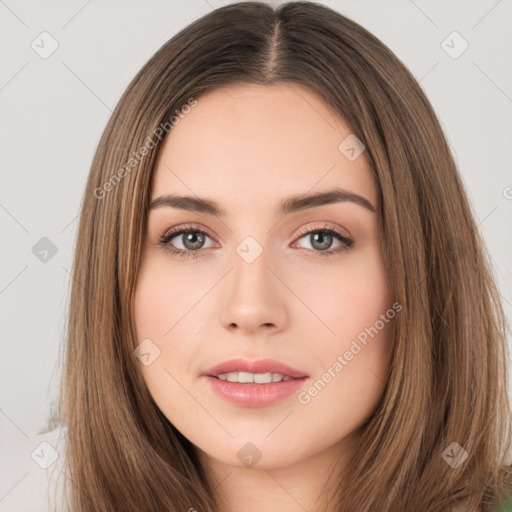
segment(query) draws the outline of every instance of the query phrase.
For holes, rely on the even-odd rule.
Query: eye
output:
[[[347,250],[351,248],[354,242],[352,239],[345,236],[334,227],[323,224],[323,226],[307,229],[300,232],[300,236],[298,240],[305,238],[310,244],[311,248],[306,248],[315,256],[331,256]],[[329,250],[336,239],[339,243],[337,248],[333,250]]]
[[[204,245],[206,238],[211,238],[205,230],[192,226],[182,226],[169,230],[158,240],[158,244],[162,246],[164,250],[176,256],[186,258],[195,258],[200,255],[200,250],[205,248]],[[324,224],[313,228],[302,230],[299,234],[298,240],[305,238],[309,241],[311,248],[305,248],[315,256],[330,256],[347,250],[352,247],[354,241],[340,233],[335,227]],[[339,245],[334,250],[330,249],[334,241],[338,241]],[[177,239],[178,243],[182,247],[176,247],[174,239]]]
[[[182,226],[168,231],[159,239],[158,244],[162,246],[168,252],[179,257],[189,257],[194,258],[198,256],[198,251],[203,248],[204,244],[206,238],[210,238],[206,231],[192,226]],[[171,243],[174,238],[180,241],[182,247],[175,247],[175,242]]]

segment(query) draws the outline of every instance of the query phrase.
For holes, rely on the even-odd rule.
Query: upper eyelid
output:
[[[216,237],[210,234],[209,230],[203,226],[191,224],[186,224],[182,225],[179,225],[164,232],[161,238],[166,238],[171,237],[170,239],[181,235],[188,231],[196,231],[203,232],[208,236],[218,243]],[[312,232],[326,230],[331,230],[345,238],[351,238],[351,235],[342,233],[342,231],[346,231],[346,229],[334,227],[334,224],[327,221],[319,221],[322,225],[301,228],[293,235],[297,238],[301,238],[311,233]]]
[[[181,225],[170,229],[164,232],[161,236],[161,238],[166,238],[170,237],[170,239],[182,235],[186,232],[192,232],[196,231],[203,232],[212,239],[216,241],[216,237],[210,234],[209,230],[201,226],[190,225],[184,224],[186,225]]]
[[[332,231],[340,236],[348,239],[352,238],[351,234],[344,228],[338,227],[333,223],[326,221],[319,221],[323,224],[318,226],[300,228],[295,236],[301,237],[308,234],[312,232],[321,231]]]

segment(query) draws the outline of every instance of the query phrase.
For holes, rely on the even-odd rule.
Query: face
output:
[[[201,458],[241,467],[255,463],[262,469],[282,468],[325,452],[340,453],[353,432],[372,414],[381,396],[387,376],[391,348],[392,298],[383,259],[377,204],[377,190],[363,153],[356,159],[358,147],[350,139],[340,146],[351,133],[350,127],[315,94],[297,85],[236,86],[206,93],[163,141],[155,167],[152,188],[152,200],[171,194],[206,199],[223,213],[195,210],[192,203],[157,204],[150,210],[142,264],[137,283],[134,311],[138,340],[149,354],[141,368],[147,387],[161,411],[197,448]],[[272,383],[235,383],[202,374],[220,363],[238,358],[250,362],[268,358],[283,363],[307,377]],[[286,212],[279,207],[292,197],[328,192],[338,188],[355,195],[292,203]],[[264,365],[254,373],[263,373],[271,367]]]

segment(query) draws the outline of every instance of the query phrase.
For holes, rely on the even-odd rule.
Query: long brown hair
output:
[[[258,2],[240,2],[217,9],[186,27],[160,48],[135,76],[120,100],[99,142],[83,198],[75,252],[60,409],[68,434],[65,457],[72,511],[220,511],[213,486],[200,464],[193,446],[162,414],[146,388],[134,350],[141,340],[136,340],[132,304],[145,235],[154,161],[166,130],[179,122],[184,106],[199,103],[204,92],[234,84],[299,84],[315,92],[350,125],[352,131],[366,146],[365,155],[378,188],[385,261],[394,296],[403,309],[396,319],[390,376],[380,402],[371,418],[360,427],[360,440],[345,481],[335,483],[331,499],[332,510],[399,512],[414,510],[434,512],[493,510],[510,490],[511,472],[505,457],[510,440],[506,363],[506,324],[490,263],[447,141],[429,101],[412,75],[392,52],[367,30],[332,9],[312,2],[290,2],[277,7]],[[447,459],[461,453],[459,446],[469,454],[457,468]]]

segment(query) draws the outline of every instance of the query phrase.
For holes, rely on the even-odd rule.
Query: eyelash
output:
[[[199,228],[192,226],[182,226],[168,231],[161,236],[158,241],[158,245],[162,246],[164,250],[175,256],[182,258],[190,258],[194,259],[198,257],[201,250],[193,251],[186,251],[172,247],[168,244],[173,238],[186,233],[200,233],[212,238],[207,232]],[[323,257],[331,256],[349,250],[355,241],[343,235],[335,228],[325,225],[311,229],[301,230],[296,240],[298,240],[308,234],[315,233],[326,233],[332,235],[341,242],[343,245],[334,250],[320,251],[316,251],[312,249],[305,249],[308,251],[313,252],[314,256]]]

